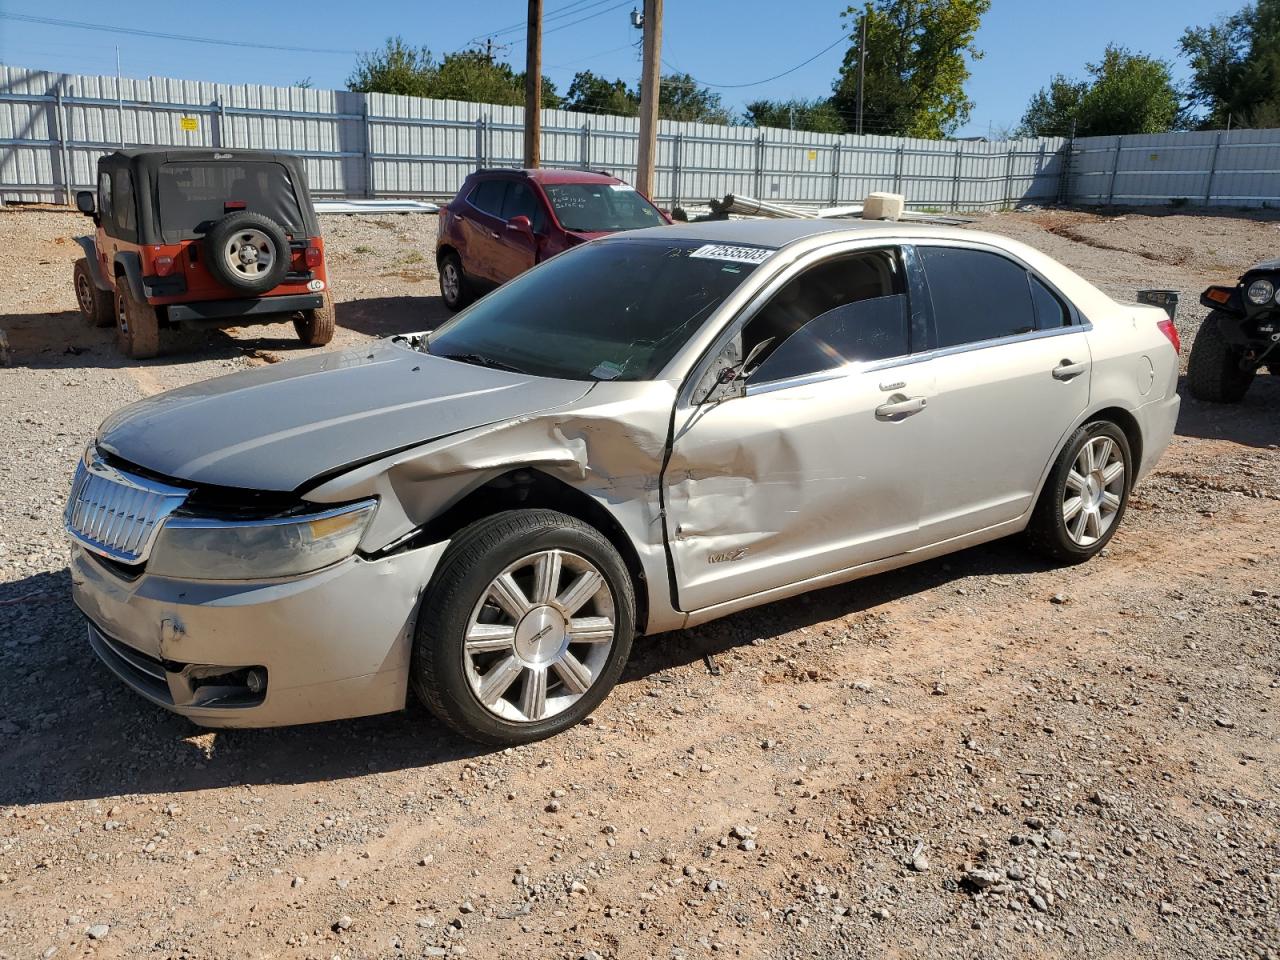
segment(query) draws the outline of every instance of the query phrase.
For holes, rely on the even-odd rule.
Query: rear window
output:
[[[157,191],[161,232],[164,242],[176,242],[197,237],[206,232],[213,223],[228,213],[243,209],[269,217],[295,236],[305,235],[305,226],[289,170],[282,164],[266,161],[191,163],[173,162],[162,165],[158,174]]]

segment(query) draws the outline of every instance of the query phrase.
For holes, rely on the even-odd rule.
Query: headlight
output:
[[[1275,288],[1271,281],[1264,279],[1259,279],[1252,282],[1247,290],[1247,296],[1250,302],[1256,305],[1263,305],[1269,302],[1273,297],[1275,293]]]
[[[372,500],[317,513],[287,518],[245,522],[179,517],[171,517],[162,527],[147,569],[156,575],[195,579],[222,580],[264,579],[297,575],[319,569],[351,556],[377,506]]]

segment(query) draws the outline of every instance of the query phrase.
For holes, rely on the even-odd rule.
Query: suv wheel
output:
[[[1132,455],[1126,435],[1115,423],[1100,420],[1083,425],[1069,439],[1048,477],[1027,529],[1027,537],[1032,548],[1051,559],[1068,564],[1080,563],[1093,557],[1104,548],[1116,531],[1126,511],[1132,479]]]
[[[111,292],[100,290],[94,282],[86,258],[80,258],[75,262],[73,270],[73,280],[79,309],[86,323],[92,327],[109,327],[115,324],[114,305],[114,298]]]
[[[144,359],[154,357],[159,351],[159,326],[156,308],[145,302],[139,302],[133,296],[124,278],[120,278],[115,299],[115,309],[117,333],[117,343],[121,352],[134,359]]]
[[[442,256],[439,263],[439,279],[442,298],[447,308],[453,311],[460,310],[472,301],[473,294],[457,253],[449,251]]]
[[[600,703],[617,681],[629,655],[634,627],[634,599],[630,577],[618,553],[601,533],[579,520],[552,510],[508,511],[480,520],[461,531],[446,550],[425,596],[415,638],[411,675],[416,694],[444,723],[468,738],[496,746],[524,743],[554,735],[578,723]]]
[[[1215,309],[1206,316],[1195,337],[1188,362],[1187,384],[1190,391],[1197,399],[1217,403],[1238,403],[1243,399],[1255,376],[1254,372],[1241,369],[1240,362],[1244,353],[1227,342],[1220,329],[1219,320],[1224,315]]]
[[[213,223],[204,239],[204,254],[209,271],[219,282],[235,290],[251,294],[265,293],[277,286],[285,279],[290,264],[290,249],[284,229],[269,218],[255,212],[230,213]]]
[[[330,296],[327,291],[323,296],[323,306],[316,309],[303,311],[302,318],[294,320],[295,331],[302,342],[309,346],[321,346],[330,342],[335,332],[335,310]]]

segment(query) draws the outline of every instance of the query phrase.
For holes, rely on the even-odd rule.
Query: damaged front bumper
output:
[[[353,557],[317,572],[281,580],[248,582],[180,580],[145,573],[128,580],[81,546],[73,544],[70,563],[74,601],[89,620],[89,646],[116,675],[146,699],[209,727],[254,727],[300,724],[396,711],[405,707],[417,602],[447,544],[442,542],[375,560]]]

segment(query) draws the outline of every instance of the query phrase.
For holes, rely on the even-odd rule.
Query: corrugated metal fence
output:
[[[337,91],[209,83],[160,78],[141,81],[0,67],[0,197],[11,200],[69,202],[75,190],[92,186],[96,157],[121,145],[173,145],[284,150],[305,156],[312,190],[318,195],[352,197],[450,197],[467,173],[480,166],[520,165],[523,108]],[[1237,131],[1227,134],[1181,134],[1152,138],[1032,139],[990,143],[840,135],[662,121],[658,137],[656,199],[665,203],[702,203],[730,192],[807,206],[857,202],[873,189],[904,193],[911,207],[955,210],[995,208],[1031,202],[1167,202],[1172,198],[1249,205],[1280,202],[1280,131]],[[633,118],[544,110],[542,154],[544,166],[604,169],[633,181],[639,123]],[[1157,160],[1185,148],[1171,170]]]

